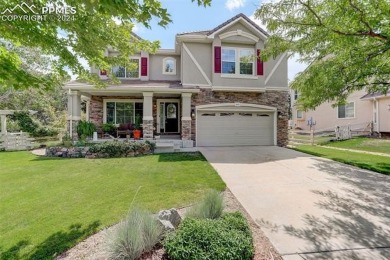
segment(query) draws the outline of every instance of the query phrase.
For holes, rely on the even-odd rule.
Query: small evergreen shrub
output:
[[[18,112],[14,112],[14,113],[11,117],[11,119],[15,121],[18,125],[21,131],[31,134],[31,136],[36,137],[53,136],[59,134],[57,133],[59,132],[52,128],[42,126],[40,122],[36,120],[35,120],[31,117],[29,112],[24,111],[20,111]]]
[[[91,153],[99,154],[101,158],[102,157],[126,157],[130,156],[146,154],[150,151],[150,147],[149,144],[145,143],[135,142],[103,142],[105,143],[100,143],[91,145],[89,151]]]
[[[235,259],[252,259],[254,251],[252,237],[248,224],[246,220],[240,212],[228,213],[218,219],[200,219],[186,218],[179,227],[177,231],[168,235],[164,241],[164,246],[170,259],[174,260],[189,259],[199,260],[210,259],[222,259],[226,260]]]
[[[215,219],[219,218],[222,214],[224,208],[223,197],[221,193],[215,190],[212,190],[207,193],[206,194],[200,203],[195,205],[190,209],[186,215],[187,217],[196,218],[202,218]]]
[[[151,251],[156,244],[161,240],[163,233],[163,228],[149,212],[138,209],[132,209],[126,219],[119,223],[115,230],[108,234],[107,249],[108,259],[130,259],[128,260],[138,259],[143,253]]]

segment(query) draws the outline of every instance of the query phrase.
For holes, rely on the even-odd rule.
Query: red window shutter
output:
[[[107,76],[107,71],[103,69],[104,70],[100,70],[100,75],[103,76]]]
[[[141,76],[147,76],[148,62],[148,58],[146,57],[142,57],[141,60]]]
[[[257,49],[257,75],[264,75],[264,64],[262,60],[260,58],[260,53],[261,53],[260,49]]]
[[[217,73],[221,73],[221,47],[219,46],[215,46],[214,49],[214,72]]]

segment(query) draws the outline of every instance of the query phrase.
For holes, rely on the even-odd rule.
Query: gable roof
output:
[[[242,13],[240,13],[235,16],[231,18],[219,25],[213,29],[209,30],[196,31],[190,32],[179,33],[176,35],[201,35],[208,36],[212,34],[226,26],[232,23],[236,20],[240,18],[244,19],[247,22],[263,34],[268,37],[269,35],[266,31],[259,26],[257,24],[244,14]]]
[[[389,95],[390,95],[390,89],[388,92],[384,94],[384,93],[379,92],[371,93],[366,94],[359,99],[369,99],[373,98],[382,97]]]
[[[242,18],[245,20],[259,31],[268,37],[269,35],[268,33],[259,26],[253,21],[244,14],[243,13],[239,13],[239,14],[233,17],[216,27],[210,31],[209,32],[207,35],[210,35],[224,27],[231,23],[240,18]]]
[[[143,40],[144,39],[140,37],[140,36],[133,32],[131,32],[131,35],[134,37],[139,40]]]

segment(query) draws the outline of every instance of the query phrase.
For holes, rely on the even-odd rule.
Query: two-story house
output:
[[[347,98],[345,104],[336,106],[331,102],[325,102],[321,104],[313,110],[304,111],[297,106],[297,101],[299,97],[299,93],[294,90],[290,90],[291,100],[291,109],[292,115],[290,125],[290,127],[297,129],[308,130],[313,129],[317,131],[329,131],[333,130],[338,126],[349,126],[353,129],[362,130],[368,130],[372,129],[373,132],[380,136],[390,136],[390,90],[386,95],[382,93],[374,93],[370,94],[364,89],[351,93]]]
[[[174,49],[160,49],[155,54],[140,52],[129,58],[130,68],[119,66],[112,68],[112,72],[121,80],[121,84],[99,89],[91,85],[75,81],[67,83],[65,88],[69,90],[69,131],[74,132],[74,128],[80,118],[80,103],[82,99],[87,100],[87,119],[99,126],[105,123],[121,124],[135,121],[137,115],[142,116],[143,130],[143,138],[148,139],[157,136],[180,136],[182,140],[197,146],[277,145],[284,146],[287,140],[288,106],[287,59],[285,54],[264,62],[258,58],[267,40],[268,34],[245,15],[239,14],[211,30],[177,34]],[[99,73],[103,81],[106,76],[105,72],[93,67],[92,73]],[[115,50],[107,49],[107,55],[111,55]]]

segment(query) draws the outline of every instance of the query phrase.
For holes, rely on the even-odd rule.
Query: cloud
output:
[[[141,27],[138,23],[134,23],[132,31],[135,33],[140,32],[141,31]]]
[[[227,0],[225,4],[225,6],[229,11],[233,11],[234,10],[244,6],[246,0]]]
[[[262,0],[261,3],[262,4],[273,3],[277,3],[281,1],[282,0]]]

